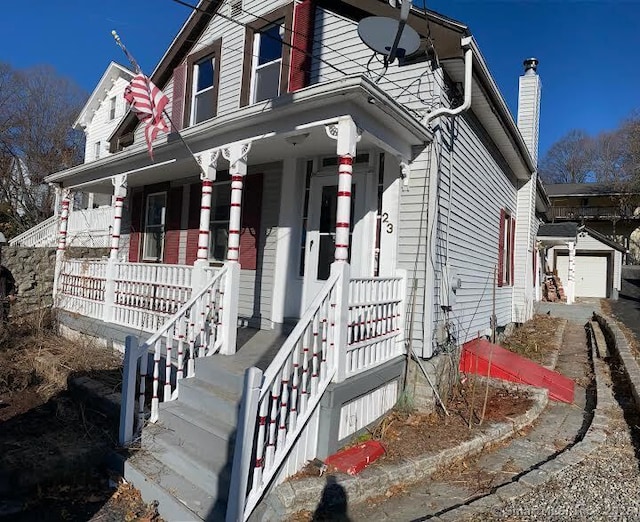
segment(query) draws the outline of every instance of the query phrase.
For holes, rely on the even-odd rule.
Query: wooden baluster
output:
[[[171,380],[172,360],[171,362],[173,339],[170,331],[164,334],[166,349],[165,374],[164,394],[163,401],[166,402],[171,400],[172,396],[171,384]]]
[[[306,411],[310,389],[310,373],[309,369],[310,365],[309,357],[310,345],[310,331],[308,326],[304,332],[301,338],[298,342],[302,344],[302,376],[301,399],[301,407],[299,413],[302,416]]]
[[[273,466],[276,447],[276,426],[280,395],[280,383],[279,379],[275,379],[271,392],[271,404],[269,408],[270,413],[268,435],[268,439],[266,449],[265,469],[269,469]]]
[[[140,367],[139,397],[138,398],[138,429],[141,430],[144,423],[144,414],[146,395],[146,381],[148,370],[148,352],[146,342],[143,346],[143,350],[141,354]]]
[[[300,384],[300,370],[299,359],[300,361],[299,341],[294,347],[292,354],[292,385],[290,401],[290,406],[289,431],[295,431],[297,423],[298,403],[299,397],[298,392]]]
[[[158,394],[159,390],[159,377],[160,355],[161,346],[160,344],[160,340],[155,342],[154,351],[153,382],[152,391],[152,399],[151,418],[151,422],[156,422],[158,418],[159,412],[159,398]]]
[[[266,437],[266,421],[268,413],[269,397],[265,396],[259,406],[258,421],[258,432],[256,448],[256,456],[253,479],[253,490],[258,490],[261,486],[263,468],[265,463],[264,460]]]
[[[288,357],[283,366],[281,377],[282,382],[281,389],[280,403],[279,424],[278,432],[277,453],[280,453],[284,448],[287,432],[287,424],[289,404],[289,385],[291,373],[291,364],[290,357]]]
[[[317,394],[319,373],[319,351],[320,347],[319,338],[319,314],[317,311],[312,320],[312,344],[311,387],[310,391],[313,398]]]

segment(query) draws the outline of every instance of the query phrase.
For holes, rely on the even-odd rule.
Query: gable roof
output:
[[[73,125],[73,128],[84,127],[88,125],[93,117],[93,115],[105,98],[111,87],[112,82],[122,77],[128,80],[132,78],[134,74],[130,69],[122,65],[112,61],[106,69],[96,87],[90,96]]]
[[[626,252],[624,246],[612,240],[600,233],[588,227],[583,225],[577,231],[586,233],[590,235],[594,238],[612,248],[622,252]]]

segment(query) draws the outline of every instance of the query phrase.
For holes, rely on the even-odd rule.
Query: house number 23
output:
[[[382,216],[382,222],[385,226],[386,232],[389,234],[393,233],[394,228],[393,224],[389,221],[389,217],[388,213],[383,213]]]

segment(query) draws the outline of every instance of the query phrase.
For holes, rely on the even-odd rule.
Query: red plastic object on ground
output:
[[[330,456],[325,461],[325,465],[333,467],[339,471],[352,475],[356,475],[373,462],[382,456],[385,452],[384,446],[379,441],[366,441],[366,442],[339,452]]]
[[[475,339],[463,345],[460,363],[460,371],[466,373],[474,373],[479,375],[492,377],[518,383],[523,383],[548,389],[550,398],[554,400],[573,404],[574,398],[574,388],[575,384],[573,380],[557,372],[549,370],[532,361],[507,350],[484,339]],[[489,369],[489,358],[491,362]]]

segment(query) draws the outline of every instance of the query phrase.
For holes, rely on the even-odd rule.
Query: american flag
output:
[[[163,112],[165,107],[169,101],[166,95],[150,81],[150,79],[140,72],[131,81],[125,90],[124,97],[136,114],[139,120],[145,123],[145,136],[150,156],[153,158],[152,143],[159,131],[168,132],[169,129],[164,117]]]

